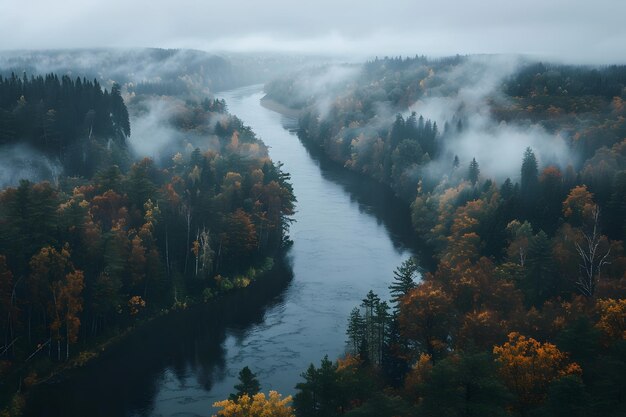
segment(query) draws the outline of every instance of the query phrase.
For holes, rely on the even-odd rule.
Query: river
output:
[[[165,316],[140,329],[93,364],[73,374],[71,378],[46,386],[34,398],[28,415],[47,416],[165,416],[169,417],[209,416],[214,413],[212,402],[226,398],[232,391],[240,369],[247,365],[259,377],[263,391],[276,390],[284,394],[293,394],[300,375],[311,362],[317,364],[325,354],[333,360],[344,352],[346,323],[350,310],[359,304],[370,288],[386,299],[393,270],[413,253],[414,245],[408,209],[385,188],[335,166],[315,152],[306,149],[295,134],[296,120],[264,108],[261,104],[262,86],[251,86],[222,93],[230,111],[250,126],[269,147],[271,159],[285,163],[283,169],[289,172],[298,202],[290,235],[294,243],[271,277],[246,291],[231,295],[210,306],[201,306]]]

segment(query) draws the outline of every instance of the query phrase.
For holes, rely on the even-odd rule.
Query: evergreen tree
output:
[[[411,289],[415,288],[420,269],[415,258],[411,257],[403,262],[393,273],[394,275],[393,281],[389,288],[391,296],[391,301],[393,305],[395,314],[399,309],[400,299],[408,293]]]
[[[538,164],[534,153],[529,146],[525,151],[521,169],[521,188],[520,190],[523,201],[530,202],[534,197],[537,191],[538,185]]]
[[[294,405],[297,417],[333,417],[339,415],[341,411],[342,394],[339,383],[337,369],[337,365],[332,363],[326,355],[322,360],[319,369],[312,364],[309,367],[301,376],[306,380],[297,384],[296,388],[298,391],[294,397]]]
[[[346,334],[347,332],[348,338],[348,342],[353,354],[357,354],[362,344],[363,338],[363,333],[364,321],[362,316],[358,307],[356,307],[351,311]]]
[[[556,274],[554,272],[554,262],[552,258],[551,246],[548,237],[542,230],[530,240],[528,249],[526,275],[526,281],[522,286],[526,293],[527,299],[531,305],[538,306],[542,305],[544,301],[550,297],[558,294],[559,288]]]
[[[469,181],[475,186],[478,181],[480,172],[479,165],[476,160],[477,159],[473,158],[469,165],[468,176]]]
[[[245,366],[239,373],[239,383],[233,386],[236,392],[230,395],[229,399],[236,401],[240,397],[245,394],[251,397],[259,392],[260,392],[260,384],[254,373],[250,370],[248,366]]]

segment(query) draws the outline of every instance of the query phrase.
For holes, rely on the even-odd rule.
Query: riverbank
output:
[[[288,117],[298,119],[302,111],[303,110],[294,109],[286,106],[265,95],[265,96],[260,99],[260,104],[267,109]]]
[[[325,151],[324,146],[310,139],[299,128],[294,130],[300,142],[307,151],[309,155],[321,165],[323,170],[328,171],[334,168],[342,171],[347,175],[357,179],[355,183],[363,182],[365,190],[359,190],[355,193],[362,195],[368,194],[383,196],[389,203],[397,208],[398,215],[411,217],[411,201],[404,198],[388,183],[379,180],[373,177],[346,166],[341,161],[334,159]],[[434,271],[438,262],[434,250],[431,245],[421,239],[411,226],[410,235],[417,241],[418,255],[423,272]],[[265,95],[260,100],[261,105],[269,110],[297,120],[304,110],[293,109],[272,99]],[[352,194],[356,190],[351,190]]]
[[[263,291],[258,288],[264,286],[272,274],[282,274],[285,262],[285,256],[288,246],[279,250],[274,255],[279,259],[278,266],[273,257],[268,257],[261,263],[250,267],[246,277],[238,276],[233,279],[235,286],[228,290],[219,293],[209,298],[204,294],[199,294],[195,297],[176,302],[169,308],[159,310],[140,318],[120,332],[83,349],[75,356],[66,362],[45,364],[39,367],[40,376],[33,370],[19,370],[15,373],[26,372],[21,375],[14,375],[12,378],[19,389],[16,393],[7,395],[8,400],[5,408],[0,410],[0,417],[20,417],[26,415],[39,415],[32,412],[29,405],[33,400],[42,395],[42,390],[57,384],[69,381],[79,373],[84,374],[102,365],[101,363],[122,350],[121,346],[139,333],[146,333],[147,329],[154,326],[158,322],[193,309],[205,307],[220,310],[220,306],[228,305],[228,299],[240,297],[244,293]]]

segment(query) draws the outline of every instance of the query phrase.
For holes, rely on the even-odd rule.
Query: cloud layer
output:
[[[267,0],[262,2],[247,0],[232,0],[228,2],[181,0],[175,2],[158,0],[137,0],[129,3],[121,0],[65,0],[61,8],[58,3],[41,0],[31,0],[26,4],[3,5],[0,17],[0,49],[27,49],[93,47],[131,47],[140,46],[192,48],[214,51],[263,52],[289,52],[350,55],[360,58],[373,55],[422,54],[433,56],[454,54],[495,53],[527,54],[573,62],[626,63],[626,27],[622,21],[626,11],[626,2],[618,0],[599,0],[592,2],[581,0],[529,0],[522,2],[508,2],[500,0],[442,0],[438,2],[425,2],[417,0],[392,0],[385,2],[366,2],[354,0],[319,0],[315,2],[297,2],[290,0]]]

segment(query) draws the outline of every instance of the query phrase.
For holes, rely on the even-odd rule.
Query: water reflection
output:
[[[235,294],[231,294],[209,305],[202,305],[161,317],[142,327],[87,368],[73,373],[64,381],[47,384],[36,396],[27,415],[52,416],[108,416],[210,415],[212,400],[208,394],[214,387],[215,382],[223,380],[226,368],[225,364],[226,350],[223,342],[233,333],[241,332],[263,322],[266,312],[285,302],[284,293],[293,276],[288,260],[283,257],[277,262],[273,271],[259,282]],[[180,409],[191,407],[197,409],[197,414],[180,414]]]

